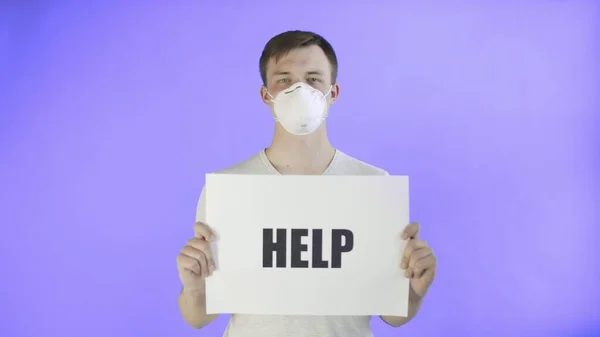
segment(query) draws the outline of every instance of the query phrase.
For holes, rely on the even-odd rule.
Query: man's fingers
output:
[[[201,265],[199,263],[197,259],[187,255],[180,253],[177,258],[177,263],[180,267],[180,268],[188,270],[197,275],[201,275],[202,271]]]
[[[421,277],[421,276],[425,270],[435,267],[435,257],[431,248],[427,247],[428,248],[422,248],[414,251],[411,256],[407,271],[411,273],[413,277]]]
[[[414,240],[409,240],[406,246],[402,257],[401,264],[402,268],[404,268],[404,269],[408,268],[411,257],[411,255],[414,251],[418,249],[427,247],[427,243],[425,241],[417,239],[412,239]]]
[[[188,245],[182,249],[181,254],[192,258],[196,260],[200,267],[200,275],[204,277],[209,276],[209,263],[206,256],[202,251]]]
[[[408,268],[405,272],[405,277],[410,278],[426,278],[431,277],[431,280],[435,274],[437,265],[437,261],[434,255],[429,255],[424,258],[416,263],[416,268]]]
[[[411,268],[415,268],[416,264],[421,260],[427,256],[432,255],[433,253],[432,249],[428,247],[424,247],[424,248],[417,249],[412,252],[409,263],[409,267]]]
[[[420,227],[419,223],[415,222],[414,222],[405,227],[405,228],[402,234],[402,238],[405,239],[412,239],[417,237],[419,232]]]
[[[207,264],[207,270],[210,275],[215,269],[215,263],[213,257],[212,251],[209,242],[202,239],[194,238],[188,241],[187,246],[193,247],[195,249],[202,252],[206,260]]]
[[[194,226],[194,231],[195,237],[209,241],[214,241],[215,237],[214,234],[209,226],[201,222],[196,222]]]
[[[197,238],[192,238],[194,239],[189,240],[187,244],[187,245],[196,249],[200,251],[205,255],[207,260],[212,263],[213,257],[211,248],[209,242],[205,240]]]
[[[422,278],[433,280],[434,276],[435,278],[436,271],[437,261],[436,264],[433,268],[425,269],[421,277],[424,277]]]
[[[215,240],[215,235],[209,226],[201,222],[196,222],[194,225],[194,235],[195,237],[188,241],[186,245],[181,251],[177,258],[177,262],[180,270],[187,270],[202,277],[207,277],[215,270],[215,266],[212,255],[209,242]]]
[[[435,269],[436,265],[436,261],[435,256],[432,255],[434,254],[430,254],[415,263],[415,265],[413,268],[413,277],[420,277],[424,275],[426,271],[430,270]]]

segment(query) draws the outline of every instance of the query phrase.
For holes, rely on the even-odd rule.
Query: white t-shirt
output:
[[[372,337],[370,322],[371,316],[271,316],[239,314],[232,314],[223,337],[360,337]],[[389,175],[386,171],[351,157],[337,150],[328,168],[324,171],[323,175]],[[242,174],[280,174],[271,164],[263,150],[247,160],[217,173]],[[205,222],[205,196],[202,192],[197,208],[196,221]]]

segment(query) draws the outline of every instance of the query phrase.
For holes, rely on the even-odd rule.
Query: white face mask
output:
[[[316,131],[327,118],[328,110],[328,103],[326,98],[331,92],[332,87],[330,87],[328,92],[324,95],[320,90],[314,88],[309,85],[302,82],[298,82],[286,89],[281,91],[275,98],[270,94],[274,107],[275,120],[281,124],[285,130],[294,135],[306,135]]]

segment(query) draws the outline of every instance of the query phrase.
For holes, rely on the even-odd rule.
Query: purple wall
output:
[[[0,336],[98,337],[103,336],[221,336],[227,317],[198,332],[186,327],[179,315],[175,299],[180,288],[174,258],[192,232],[196,202],[206,173],[240,162],[269,144],[274,122],[259,97],[258,57],[271,36],[289,29],[310,29],[327,37],[339,53],[341,97],[330,113],[329,128],[334,145],[352,155],[397,174],[411,175],[411,218],[422,223],[423,236],[438,253],[439,274],[418,319],[397,331],[373,319],[376,336],[462,337],[501,336],[600,336],[599,248],[600,202],[600,3],[595,1],[541,1],[455,2],[445,5],[409,5],[390,0],[374,3],[346,1],[262,2],[240,5],[233,2],[133,2],[128,5],[42,5],[0,2],[0,213],[3,233],[0,239]]]

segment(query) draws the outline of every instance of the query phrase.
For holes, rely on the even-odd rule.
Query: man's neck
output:
[[[303,136],[297,136],[289,134],[277,125],[274,137],[271,146],[265,150],[267,157],[273,166],[282,174],[295,174],[318,175],[323,173],[330,164],[335,154],[335,150],[328,139],[324,125],[312,134]]]

